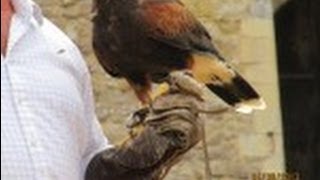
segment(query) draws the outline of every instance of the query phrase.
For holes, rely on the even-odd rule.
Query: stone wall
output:
[[[187,6],[205,25],[212,35],[215,43],[225,57],[246,77],[255,85],[265,98],[268,104],[268,110],[261,112],[257,112],[252,115],[243,115],[232,113],[210,117],[211,121],[206,122],[207,137],[212,172],[217,176],[213,179],[248,179],[252,173],[263,172],[284,172],[282,141],[282,132],[279,107],[277,79],[271,1],[267,0],[184,0]],[[58,25],[64,31],[78,44],[88,63],[93,79],[95,97],[98,116],[104,128],[107,137],[114,143],[122,139],[127,132],[124,126],[125,120],[136,107],[138,103],[129,87],[124,81],[112,79],[103,72],[92,53],[91,44],[91,0],[36,0],[41,6],[45,15]],[[199,180],[204,179],[204,164],[201,143],[195,148],[172,170],[167,180]],[[223,104],[220,100],[214,97],[212,101],[213,104]]]

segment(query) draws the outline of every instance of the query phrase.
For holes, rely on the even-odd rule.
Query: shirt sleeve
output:
[[[81,85],[82,95],[82,99],[84,111],[84,116],[83,120],[86,127],[87,127],[86,136],[86,143],[83,155],[82,162],[84,173],[86,169],[89,162],[93,159],[95,155],[102,151],[107,149],[113,147],[109,142],[107,138],[104,134],[101,126],[96,115],[95,110],[94,100],[91,77],[87,66],[80,52],[77,47],[73,45],[70,50],[72,53],[73,58],[78,59],[78,68],[82,70],[82,76],[79,80]]]
[[[86,67],[86,71],[82,80],[83,80],[83,99],[85,118],[84,120],[86,121],[88,129],[87,133],[87,143],[85,151],[84,156],[83,155],[85,167],[89,164],[90,160],[97,154],[102,151],[109,148],[113,147],[105,136],[104,134],[101,126],[96,115],[95,110],[93,94],[91,79],[91,77]]]
[[[80,51],[73,41],[58,28],[48,20],[46,18],[42,27],[44,32],[46,32],[45,36],[49,42],[55,42],[50,45],[56,49],[60,49],[62,48],[66,50],[66,53],[64,53],[65,58],[61,60],[67,61],[67,67],[74,77],[78,83],[78,88],[81,100],[81,114],[81,118],[79,123],[83,124],[83,132],[78,132],[81,133],[80,139],[82,137],[84,143],[81,147],[81,158],[80,162],[83,172],[85,172],[87,166],[94,156],[100,152],[106,149],[113,147],[105,136],[96,115],[93,94],[91,78],[88,68],[82,55]]]
[[[85,111],[85,120],[88,124],[88,135],[87,140],[88,138],[86,149],[84,156],[84,159],[86,166],[92,158],[98,153],[108,148],[112,147],[112,146],[108,141],[104,134],[100,124],[95,113],[94,106],[93,94],[90,75],[87,72],[84,78],[84,90],[83,95],[84,95],[83,99]]]

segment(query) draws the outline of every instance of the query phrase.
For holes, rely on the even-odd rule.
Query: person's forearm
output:
[[[153,171],[151,169],[148,171],[134,169],[129,169],[121,165],[118,161],[113,158],[117,153],[117,149],[112,148],[98,154],[93,158],[89,165],[87,169],[85,180],[148,180],[153,179],[150,177]]]
[[[185,108],[178,108],[169,110],[156,115],[150,118],[144,126],[142,131],[138,134],[132,137],[121,146],[106,150],[96,155],[89,164],[86,174],[86,180],[158,180],[165,176],[167,172],[180,158],[180,157],[199,141],[199,130],[198,115]]]

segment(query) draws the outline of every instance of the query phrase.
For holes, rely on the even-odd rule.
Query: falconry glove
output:
[[[164,178],[172,166],[176,164],[186,152],[187,152],[200,141],[201,119],[197,110],[201,101],[198,97],[189,93],[185,93],[170,91],[170,92],[157,98],[154,102],[152,112],[142,110],[139,117],[139,122],[132,125],[129,139],[119,146],[106,150],[95,156],[88,166],[85,180],[159,180]]]

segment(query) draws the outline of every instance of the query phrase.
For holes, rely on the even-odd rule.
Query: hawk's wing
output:
[[[151,1],[143,2],[139,8],[137,21],[150,38],[167,44],[178,48],[187,50],[196,51],[200,51],[211,52],[216,54],[217,52],[212,43],[211,38],[209,34],[203,26],[185,7],[180,1],[176,0],[157,0]]]
[[[210,35],[201,24],[178,0],[148,0],[141,4],[138,20],[140,24],[149,37],[172,46],[182,49],[192,51],[190,53],[193,63],[191,68],[194,78],[200,82],[205,83],[208,88],[229,104],[234,106],[241,112],[250,112],[254,109],[261,109],[265,108],[265,104],[263,100],[250,84],[226,63],[212,44]],[[208,53],[197,53],[197,51],[204,52],[210,52]]]

